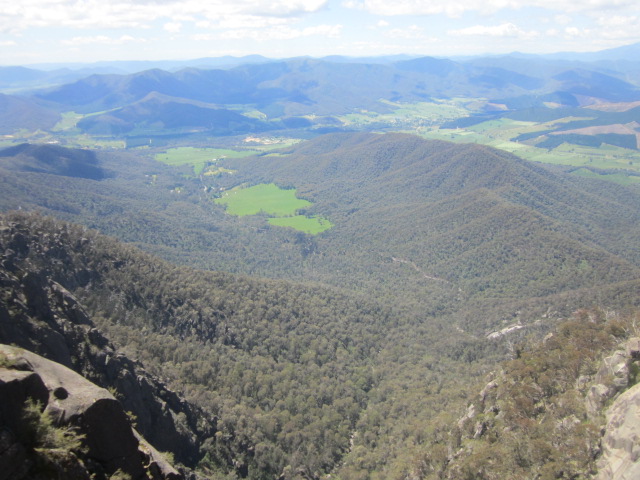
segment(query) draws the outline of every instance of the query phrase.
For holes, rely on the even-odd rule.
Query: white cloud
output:
[[[209,28],[218,29],[259,29],[281,25],[286,25],[292,23],[294,19],[283,17],[262,17],[242,15],[230,15],[222,18],[217,22],[209,24]]]
[[[206,42],[211,41],[217,38],[216,35],[212,34],[196,34],[189,37],[193,40],[197,42]]]
[[[610,27],[614,28],[619,27],[626,27],[634,25],[638,25],[640,17],[636,16],[627,16],[615,15],[608,17],[599,17],[596,19],[596,23],[601,26],[606,27]]]
[[[470,11],[485,13],[494,13],[498,11],[509,9],[514,10],[530,7],[534,7],[561,12],[585,12],[602,10],[637,9],[637,0],[457,0],[453,1],[433,0],[398,0],[391,2],[387,0],[344,0],[342,5],[348,8],[361,9],[376,15],[389,16],[412,15],[428,15],[443,14],[453,17],[459,17],[464,13]]]
[[[165,24],[164,23],[163,29],[168,32],[171,33],[179,33],[181,30],[183,25],[179,22],[170,22]]]
[[[328,0],[140,0],[52,0],[21,0],[10,3],[4,0],[0,6],[0,32],[17,32],[28,28],[49,26],[73,28],[132,28],[149,27],[151,23],[157,20],[164,19],[172,23],[188,20],[199,21],[218,21],[228,16],[285,18],[296,17],[319,11],[326,6]]]
[[[575,27],[568,27],[564,29],[565,35],[565,37],[570,38],[585,38],[589,37],[592,33],[592,31],[588,29],[582,29]]]
[[[559,25],[566,25],[570,24],[573,20],[570,16],[562,14],[559,14],[554,17],[555,22]]]
[[[424,30],[416,25],[412,25],[408,27],[400,29],[393,29],[385,33],[385,36],[391,38],[416,39],[420,39],[424,38]]]
[[[524,31],[512,23],[505,23],[497,26],[488,26],[478,25],[456,30],[452,30],[448,31],[448,34],[454,36],[472,36],[495,37],[506,37],[528,39],[537,37],[539,33],[535,31]]]
[[[108,45],[120,45],[133,42],[143,42],[146,40],[140,39],[136,39],[128,35],[124,35],[117,38],[114,38],[102,35],[95,36],[75,37],[71,39],[62,41],[62,45],[73,46],[81,46],[93,44]]]
[[[298,38],[314,36],[320,36],[328,38],[339,38],[343,27],[342,25],[319,25],[317,26],[309,27],[302,29],[297,29],[286,26],[278,26],[262,30],[245,29],[231,30],[221,33],[218,37],[226,39],[252,39],[260,41],[267,40],[290,40]]]

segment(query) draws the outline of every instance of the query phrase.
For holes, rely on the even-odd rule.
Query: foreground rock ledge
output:
[[[29,464],[28,449],[17,440],[25,427],[22,415],[25,404],[29,398],[40,403],[50,415],[56,426],[74,426],[84,437],[83,445],[86,449],[87,462],[77,461],[73,478],[84,478],[79,472],[83,467],[88,474],[92,464],[99,470],[109,476],[119,470],[137,480],[178,480],[183,478],[174,468],[133,429],[126,413],[112,394],[90,382],[80,375],[64,366],[22,349],[0,344],[0,354],[7,359],[5,367],[0,367],[0,429],[3,433],[0,444],[0,464],[4,467],[0,473],[0,480],[28,478]]]

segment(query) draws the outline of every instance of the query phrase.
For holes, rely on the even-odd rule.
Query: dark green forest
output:
[[[636,333],[637,313],[581,310],[566,320],[531,327],[527,335],[511,337],[510,342],[465,334],[453,325],[434,319],[426,323],[397,313],[378,302],[346,294],[334,288],[202,271],[173,265],[85,228],[34,214],[8,214],[1,219],[3,293],[2,334],[7,336],[8,321],[18,322],[19,298],[8,289],[10,278],[32,283],[34,277],[46,278],[73,292],[95,326],[125,354],[165,381],[199,411],[199,427],[175,417],[185,434],[199,435],[196,458],[182,460],[204,478],[340,478],[527,478],[538,470],[542,478],[582,478],[594,472],[601,420],[587,416],[582,398],[603,357]],[[481,395],[484,414],[465,420],[465,413],[489,381],[489,393]],[[21,338],[24,346],[38,351],[37,338]],[[558,432],[548,426],[566,420],[572,427]],[[39,322],[37,312],[27,322]],[[482,436],[473,435],[481,423]],[[580,446],[590,443],[593,452]],[[580,375],[581,388],[574,387]]]
[[[620,399],[635,392],[640,376],[640,190],[637,180],[640,131],[640,44],[595,53],[442,58],[401,56],[268,59],[260,56],[204,58],[188,61],[101,62],[66,68],[0,66],[0,345],[0,479],[137,480],[581,480],[610,478],[618,462],[632,463],[638,423],[624,436],[610,419]],[[77,393],[44,383],[34,396],[13,380],[47,377],[12,356],[23,348],[75,371],[117,410],[132,440],[132,462],[97,458],[83,418],[70,421],[60,395],[75,403]],[[287,203],[307,206],[271,210],[272,197],[247,200],[243,193],[267,190],[273,196],[286,190]],[[248,216],[222,204],[233,195],[253,204]],[[329,229],[295,228],[317,222]]]
[[[2,209],[34,209],[97,229],[178,264],[265,277],[317,282],[369,297],[422,319],[445,315],[465,329],[485,334],[510,321],[518,310],[532,318],[545,313],[554,303],[566,315],[586,301],[611,298],[613,290],[621,305],[634,300],[624,295],[625,284],[639,278],[640,255],[635,247],[640,227],[640,195],[635,187],[612,187],[606,182],[569,175],[484,146],[454,144],[398,134],[332,134],[308,141],[277,154],[225,160],[225,166],[237,172],[215,177],[194,177],[187,167],[181,170],[162,165],[148,158],[154,152],[97,152],[96,163],[104,179],[67,177],[63,174],[33,172],[34,156],[4,156],[3,195],[0,199]],[[223,188],[272,182],[284,188],[295,187],[299,196],[314,203],[305,213],[325,217],[335,226],[317,236],[269,225],[262,216],[234,218],[213,201]],[[465,320],[468,305],[484,312],[481,319]],[[532,310],[530,298],[541,307]],[[569,300],[554,300],[560,294]]]
[[[341,133],[322,136],[270,154],[223,161],[234,173],[197,177],[190,168],[165,166],[153,160],[154,149],[131,151],[87,151],[55,146],[22,146],[0,151],[0,209],[0,245],[3,283],[2,336],[7,337],[20,322],[33,331],[49,322],[30,306],[28,285],[55,283],[72,293],[90,325],[123,354],[180,395],[188,409],[172,414],[173,425],[189,444],[189,451],[174,451],[176,462],[203,478],[362,479],[587,478],[594,473],[602,419],[588,417],[581,403],[585,391],[574,387],[579,376],[587,386],[603,357],[634,335],[640,289],[640,192],[636,189],[571,175],[566,170],[533,164],[490,147],[431,141],[404,134]],[[334,227],[316,236],[269,224],[265,215],[235,217],[213,201],[231,187],[263,183],[294,189],[313,204],[303,213],[328,218]],[[124,397],[122,386],[86,367],[85,359],[96,355],[97,344],[89,339],[68,362]],[[498,394],[479,416],[468,416],[469,406],[491,380]],[[45,353],[47,341],[24,337],[20,346]],[[559,433],[549,426],[565,421],[570,426]]]

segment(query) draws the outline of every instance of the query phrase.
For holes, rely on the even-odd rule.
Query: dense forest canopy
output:
[[[592,478],[608,469],[610,434],[606,411],[625,392],[633,393],[638,377],[637,321],[640,298],[640,106],[637,61],[606,63],[512,56],[465,59],[266,59],[226,68],[73,73],[6,70],[0,88],[16,89],[21,77],[34,91],[0,97],[0,343],[12,343],[68,366],[115,395],[145,438],[174,461],[184,479],[398,479]]]

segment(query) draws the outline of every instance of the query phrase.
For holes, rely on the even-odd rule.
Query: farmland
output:
[[[427,102],[407,103],[393,102],[385,100],[381,102],[392,111],[385,113],[366,110],[348,114],[338,117],[345,126],[352,128],[368,128],[377,127],[381,129],[414,129],[439,124],[451,120],[467,116],[474,99],[461,98]]]
[[[523,134],[553,130],[560,124],[579,120],[574,117],[569,117],[549,122],[518,121],[505,118],[483,122],[466,128],[435,128],[420,134],[425,138],[438,139],[461,143],[480,143],[513,153],[527,160],[544,163],[569,166],[586,167],[603,170],[613,169],[640,172],[640,152],[629,149],[606,144],[596,147],[563,143],[554,148],[540,148],[527,141],[515,141],[511,140]],[[601,179],[613,181],[612,177],[605,175],[600,175]]]
[[[206,166],[221,158],[228,157],[234,158],[254,155],[260,153],[255,150],[239,150],[208,148],[182,147],[177,147],[155,155],[156,160],[166,164],[174,166],[191,165],[195,174],[197,175],[203,172]]]
[[[273,225],[293,228],[306,233],[317,234],[330,228],[332,224],[327,220],[321,217],[309,217],[296,213],[300,210],[313,205],[309,201],[297,198],[295,189],[283,189],[273,184],[261,184],[249,187],[240,186],[228,191],[214,202],[225,206],[228,214],[239,216],[264,214],[269,216],[268,222]]]

